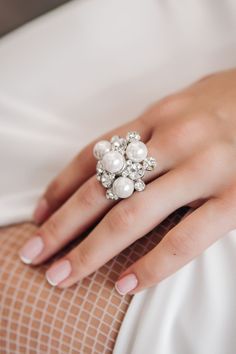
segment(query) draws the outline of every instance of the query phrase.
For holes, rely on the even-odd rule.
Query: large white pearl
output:
[[[105,169],[106,170],[111,173],[115,173],[121,171],[125,163],[125,159],[124,159],[123,155],[116,151],[110,151],[103,156],[102,161],[103,166]]]
[[[128,146],[126,150],[126,154],[129,159],[135,162],[140,162],[144,160],[147,156],[148,153],[146,145],[143,142],[139,141],[132,141]]]
[[[93,149],[93,154],[95,158],[99,160],[102,159],[105,154],[111,150],[111,143],[109,141],[103,140],[96,143]]]
[[[114,181],[113,186],[113,192],[120,198],[127,198],[131,196],[134,191],[134,182],[128,178],[126,177],[119,177]]]

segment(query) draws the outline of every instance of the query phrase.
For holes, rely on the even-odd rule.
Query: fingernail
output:
[[[60,262],[59,262],[51,267],[46,273],[46,278],[49,283],[53,286],[54,286],[58,285],[61,281],[65,280],[70,274],[72,269],[71,264],[69,260],[65,260]]]
[[[38,203],[34,213],[34,215],[33,217],[36,224],[39,224],[43,222],[47,215],[49,210],[49,206],[47,200],[45,198],[41,198]]]
[[[119,280],[115,283],[115,287],[119,294],[124,295],[135,288],[136,288],[137,284],[138,284],[138,280],[135,274],[131,273],[131,274],[125,276]]]
[[[26,242],[26,244],[20,249],[19,254],[19,255],[21,259],[24,263],[29,264],[41,253],[44,247],[44,245],[41,237],[39,236],[35,236]]]

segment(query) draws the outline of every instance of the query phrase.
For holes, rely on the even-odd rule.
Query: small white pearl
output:
[[[110,151],[104,155],[102,159],[102,163],[105,169],[106,170],[111,173],[115,173],[121,171],[125,163],[125,159],[124,159],[123,155],[116,151]]]
[[[135,162],[140,162],[144,160],[147,156],[148,151],[146,146],[143,142],[139,141],[132,141],[128,146],[126,150],[126,154],[129,159]]]
[[[134,182],[128,178],[126,177],[119,177],[114,181],[113,186],[113,192],[120,198],[127,198],[131,196],[134,191]]]
[[[109,152],[111,149],[111,143],[109,141],[103,140],[96,143],[93,149],[93,154],[95,158],[99,160],[103,157],[105,153]]]

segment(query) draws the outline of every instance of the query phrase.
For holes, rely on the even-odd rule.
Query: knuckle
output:
[[[177,117],[176,119],[172,120],[162,128],[162,137],[159,138],[159,144],[169,149],[170,146],[174,148],[176,154],[181,154],[182,158],[187,155],[192,151],[194,146],[198,144],[198,142],[205,141],[205,137],[210,128],[208,130],[208,123],[204,125],[204,119],[198,118],[200,117],[192,113],[191,115],[186,115],[182,117]]]
[[[117,208],[113,208],[111,211],[107,216],[107,220],[108,228],[112,231],[119,229],[122,230],[129,230],[133,224],[135,220],[135,213],[130,203],[123,202],[118,205]]]
[[[228,160],[227,156],[227,152],[225,148],[222,143],[217,142],[212,144],[205,149],[201,152],[201,164],[207,166],[211,166],[211,168],[215,171],[220,171],[222,168],[222,162]]]
[[[187,99],[187,95],[182,93],[175,93],[164,98],[159,102],[158,107],[158,114],[161,116],[166,116],[171,115],[175,113],[186,103]]]
[[[42,227],[38,232],[42,237],[46,237],[47,238],[47,242],[54,243],[58,244],[59,227],[54,217],[51,217]]]
[[[174,134],[174,138],[175,144],[183,144],[183,142],[190,139],[192,140],[194,135],[197,136],[203,132],[203,123],[201,119],[199,119],[193,115],[194,116],[189,117],[185,117],[183,120],[178,122],[177,125],[174,130],[176,130],[172,133]]]
[[[173,255],[183,256],[187,256],[191,255],[192,250],[195,248],[195,238],[193,232],[186,228],[174,232],[170,234],[166,240],[165,244],[169,252]]]
[[[100,258],[96,256],[97,253],[95,248],[88,244],[86,244],[86,241],[81,243],[68,254],[67,257],[70,261],[73,266],[75,273],[85,276],[90,274],[91,272],[97,270],[101,265],[100,261],[101,262]]]
[[[82,245],[78,246],[80,247],[79,250],[72,252],[71,257],[73,264],[77,264],[80,268],[87,268],[89,265],[91,268],[91,263],[93,262],[93,258],[91,255],[91,253],[88,247],[82,247]]]

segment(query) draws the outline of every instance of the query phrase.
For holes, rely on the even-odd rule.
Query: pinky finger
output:
[[[128,292],[130,294],[135,294],[145,288],[151,287],[174,273],[190,261],[196,257],[221,237],[228,232],[236,227],[235,214],[236,216],[236,205],[235,198],[232,203],[233,198],[230,195],[223,198],[213,198],[191,213],[167,233],[160,243],[148,253],[133,264],[120,275],[119,279],[116,283],[116,290],[123,295]],[[132,279],[131,284],[135,284],[135,288],[129,290],[128,283],[129,279]],[[135,276],[137,280],[134,283]]]

